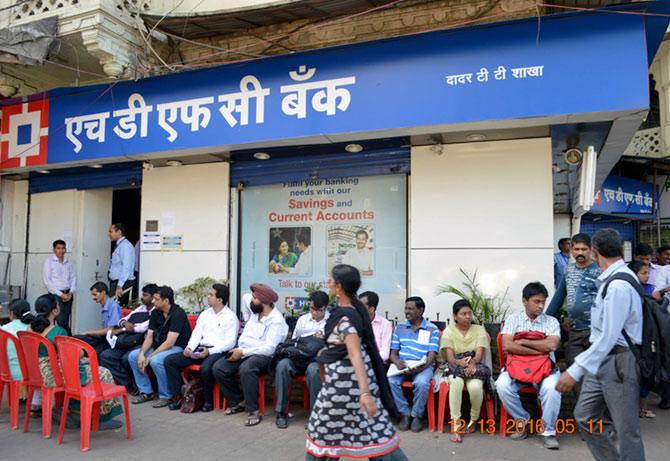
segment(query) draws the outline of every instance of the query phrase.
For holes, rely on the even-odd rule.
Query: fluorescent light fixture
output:
[[[265,152],[257,152],[253,154],[253,157],[258,160],[267,160],[271,158],[271,155]]]
[[[472,142],[474,142],[483,141],[487,139],[485,135],[481,133],[473,133],[466,136],[466,140]]]
[[[183,165],[183,162],[179,160],[168,160],[165,164],[171,167],[178,167]]]
[[[363,150],[363,146],[359,144],[353,143],[345,146],[345,150],[348,152],[353,153],[358,153],[362,151]]]
[[[95,169],[99,169],[103,168],[103,165],[101,164],[91,164],[93,165],[89,165],[89,168]]]
[[[43,170],[37,170],[37,173],[44,174],[50,174],[50,172],[51,171],[47,170],[41,169]]]

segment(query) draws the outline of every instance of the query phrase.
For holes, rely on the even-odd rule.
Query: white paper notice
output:
[[[166,234],[174,234],[176,226],[176,213],[171,211],[172,212],[166,212],[162,213],[159,225],[161,233]]]
[[[64,231],[63,232],[63,239],[66,243],[66,248],[69,253],[73,250],[73,231],[71,230],[66,230]]]
[[[142,251],[161,251],[161,233],[144,233],[142,236]]]

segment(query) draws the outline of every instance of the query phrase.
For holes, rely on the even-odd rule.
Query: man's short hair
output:
[[[523,289],[522,294],[522,298],[527,300],[534,296],[543,295],[546,299],[548,296],[548,291],[546,287],[540,282],[531,282],[526,285]]]
[[[174,293],[172,288],[168,286],[159,286],[158,289],[157,293],[160,298],[164,300],[169,300],[170,304],[174,306]]]
[[[622,240],[619,232],[611,228],[606,228],[597,231],[593,236],[592,241],[592,246],[599,254],[605,258],[623,257],[623,249]]]
[[[364,235],[367,241],[369,238],[368,233],[364,230],[363,229],[359,229],[356,233],[355,236],[358,237],[360,235]]]
[[[566,243],[570,243],[571,238],[562,238],[558,240],[558,247],[560,248],[562,244]]]
[[[310,232],[303,232],[297,234],[296,239],[298,243],[302,243],[306,246],[309,246],[311,243],[311,237]]]
[[[410,302],[414,302],[419,309],[425,310],[425,304],[424,300],[421,297],[415,296],[411,297],[408,297],[405,301],[405,303]]]
[[[152,295],[156,294],[158,291],[158,285],[153,283],[148,283],[150,284],[146,284],[142,289],[142,292],[145,293]]]
[[[358,296],[360,300],[362,298],[367,298],[368,303],[368,307],[372,307],[376,309],[378,307],[379,303],[379,297],[377,293],[371,291],[367,291],[362,293]]]
[[[65,247],[67,246],[65,241],[60,239],[53,241],[52,246],[54,250],[58,245],[62,245]]]
[[[320,290],[310,293],[309,298],[314,304],[315,309],[320,309],[329,305],[330,300],[328,294]]]
[[[216,296],[217,298],[222,300],[223,304],[226,305],[228,304],[230,293],[229,287],[227,285],[223,284],[216,283],[211,287],[215,290]]]
[[[571,244],[574,245],[580,243],[585,245],[589,247],[591,246],[591,239],[589,235],[585,233],[578,233],[571,238]]]
[[[126,228],[125,228],[124,224],[120,223],[113,223],[112,225],[116,231],[120,231],[123,236],[125,236],[126,232]]]
[[[647,244],[643,243],[639,243],[635,246],[634,251],[634,256],[650,256],[653,254],[653,250],[651,246]]]
[[[666,245],[661,245],[657,250],[657,254],[660,254],[666,251],[670,250],[670,246]]]
[[[103,282],[99,281],[95,283],[90,287],[90,291],[95,290],[100,293],[104,292],[109,295],[109,289],[107,285]]]

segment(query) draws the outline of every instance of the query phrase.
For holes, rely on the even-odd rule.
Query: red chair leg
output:
[[[214,409],[217,410],[221,408],[221,393],[220,386],[215,382],[213,389],[213,401]]]
[[[98,432],[99,428],[100,410],[100,408],[101,402],[98,401],[93,403],[92,411],[91,416],[92,426],[91,431],[94,432]]]
[[[227,408],[227,400],[224,396],[222,403],[222,411],[225,412]]]
[[[9,385],[9,394],[10,418],[10,426],[12,430],[18,429],[19,415],[19,402],[20,386],[18,382],[11,382]]]
[[[443,434],[444,430],[444,425],[446,408],[446,404],[449,390],[449,386],[447,382],[442,382],[439,387],[438,406],[438,432]]]
[[[53,389],[49,388],[43,388],[42,393],[42,434],[44,438],[51,438],[52,418],[53,404],[54,398],[54,394]]]
[[[306,381],[304,381],[303,384],[303,409],[307,412],[309,411],[310,407],[310,398],[308,386]]]
[[[132,440],[132,433],[129,406],[127,393],[122,395],[123,400],[125,419],[127,430],[127,436],[128,440]]]
[[[428,420],[429,432],[435,432],[435,414],[434,391],[434,381],[432,378],[430,381],[427,401],[428,411]]]
[[[262,376],[259,379],[259,408],[261,416],[265,416],[265,378],[266,377]]]
[[[65,428],[65,424],[67,416],[68,409],[69,409],[70,398],[67,394],[64,399],[64,402],[62,410],[59,430],[58,445],[62,444]]]
[[[28,432],[29,428],[30,416],[30,412],[31,404],[33,396],[35,390],[33,386],[29,385],[28,388],[28,392],[27,396],[25,414],[24,429],[24,433]]]
[[[4,381],[0,381],[0,411],[2,407],[3,396],[4,394],[5,383]]]
[[[81,402],[80,413],[80,436],[81,440],[80,447],[81,451],[88,451],[90,448],[90,441],[91,429],[93,406],[93,402],[87,399],[83,398],[80,402]]]
[[[499,427],[500,437],[504,438],[506,434],[506,427],[508,416],[503,404],[502,405],[502,401],[500,404],[500,429]]]

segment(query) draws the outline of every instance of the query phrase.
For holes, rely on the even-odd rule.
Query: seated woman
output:
[[[459,300],[453,306],[453,324],[448,326],[443,332],[440,343],[440,356],[442,360],[446,361],[444,374],[447,378],[449,385],[449,398],[451,425],[453,434],[450,440],[455,443],[462,443],[461,434],[474,432],[476,422],[479,418],[484,395],[484,382],[491,377],[491,363],[490,340],[483,326],[473,324],[473,313],[469,302],[465,300]],[[470,420],[465,428],[461,426],[465,423],[461,418],[462,395],[464,386],[467,388],[471,404]]]
[[[46,294],[39,297],[35,302],[35,310],[37,315],[31,323],[30,330],[40,334],[53,343],[56,336],[67,336],[67,331],[54,322],[60,312],[56,298],[50,294]],[[122,413],[122,403],[119,397],[111,400],[102,401],[100,407],[100,430],[122,428],[122,422],[113,418]],[[40,369],[45,387],[51,387],[56,385],[46,349],[42,346],[38,352]],[[88,384],[91,380],[91,371],[88,358],[81,358],[79,366],[79,372],[82,385]],[[115,384],[110,371],[103,367],[99,367],[99,375],[102,383]],[[70,405],[70,410],[78,410],[79,401],[73,401]],[[35,398],[31,404],[36,405]],[[68,426],[71,422],[68,416]]]
[[[8,306],[10,322],[0,327],[4,330],[9,332],[16,336],[17,332],[27,330],[33,318],[30,310],[30,306],[27,301],[20,299],[13,299]],[[23,379],[20,367],[15,347],[12,343],[8,343],[7,348],[7,353],[11,375],[13,380],[19,380]],[[24,398],[24,392],[22,391],[22,398]]]
[[[295,266],[295,265],[298,260],[298,256],[293,252],[289,252],[289,245],[287,241],[282,241],[279,246],[279,251],[277,255],[273,256],[270,262],[269,270],[274,273],[283,272],[288,272],[286,268],[291,268]]]

